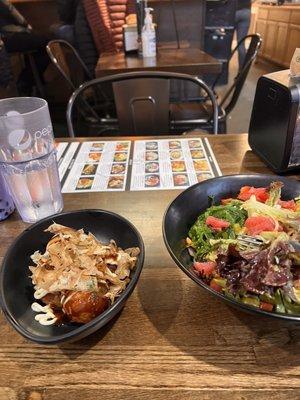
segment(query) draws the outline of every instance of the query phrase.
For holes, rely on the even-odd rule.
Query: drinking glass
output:
[[[0,100],[0,170],[8,186],[17,209],[23,221],[31,223],[61,211],[63,207],[63,202],[61,192],[52,127],[47,102],[43,99],[32,97],[14,98]]]
[[[8,188],[0,172],[0,221],[4,220],[5,219],[13,212],[15,208],[11,197],[8,191]]]

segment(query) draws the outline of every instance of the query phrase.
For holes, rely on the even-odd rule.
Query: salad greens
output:
[[[204,213],[200,215],[195,223],[191,228],[189,232],[189,236],[193,243],[193,246],[196,251],[196,259],[202,259],[215,249],[217,243],[225,245],[231,243],[231,240],[235,240],[238,232],[243,225],[247,216],[246,211],[241,208],[242,202],[235,200],[226,205],[213,206],[207,209]],[[228,221],[231,224],[228,228],[218,232],[212,230],[206,223],[207,217],[211,216]],[[215,241],[219,239],[219,242]]]
[[[236,199],[223,199],[220,205],[213,205],[206,209],[197,219],[188,232],[187,246],[194,260],[193,267],[195,272],[213,289],[237,301],[268,311],[273,311],[281,313],[300,314],[300,253],[299,249],[300,233],[300,197],[288,200],[281,200],[281,190],[284,185],[280,182],[272,182],[269,188],[242,187]]]

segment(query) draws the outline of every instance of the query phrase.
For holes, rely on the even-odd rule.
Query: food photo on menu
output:
[[[91,189],[92,185],[93,185],[94,179],[93,177],[87,177],[85,178],[80,178],[78,181],[76,186],[76,190],[86,190]]]
[[[187,174],[174,174],[173,177],[174,185],[177,186],[187,186],[189,185],[189,181],[188,176]]]
[[[173,172],[185,172],[186,170],[186,165],[184,161],[172,161],[171,163],[171,167]]]
[[[158,160],[159,157],[158,152],[154,151],[146,151],[145,156],[145,160],[148,161],[154,161]]]
[[[171,140],[173,141],[169,141],[169,149],[180,149],[181,147],[181,142],[178,140]]]
[[[195,148],[202,147],[201,141],[197,139],[198,140],[188,140],[189,147],[191,148]]]
[[[152,142],[147,142],[145,147],[146,147],[147,150],[157,150],[158,148],[158,142],[156,141],[150,141]]]
[[[156,187],[160,186],[160,179],[159,175],[155,174],[150,174],[152,175],[146,175],[145,178],[145,187]]]
[[[126,164],[124,163],[113,163],[111,170],[111,174],[124,174],[126,169]]]
[[[159,163],[157,162],[146,162],[145,165],[145,172],[147,173],[151,173],[158,172],[159,170]]]
[[[97,170],[98,164],[85,164],[81,173],[83,175],[95,175],[95,174]]]
[[[102,154],[103,153],[97,152],[91,152],[88,156],[89,161],[99,162],[101,158]]]
[[[118,142],[116,145],[115,149],[117,152],[122,151],[127,151],[129,146],[129,143],[127,142]]]
[[[173,150],[171,151],[170,152],[170,159],[174,160],[181,159],[182,159],[183,155],[181,151],[179,150]]]
[[[107,187],[113,189],[119,189],[123,188],[124,184],[124,176],[113,176],[109,178]]]
[[[114,156],[114,161],[119,162],[126,161],[128,156],[126,152],[118,152],[118,153],[116,152]]]
[[[99,151],[103,150],[104,146],[104,145],[103,141],[102,143],[92,143],[91,150],[95,150]]]
[[[208,160],[202,159],[204,160],[194,160],[193,163],[195,171],[208,171],[210,170],[209,165],[207,161]]]
[[[195,150],[190,149],[192,150],[190,152],[193,159],[204,158],[205,158],[205,156],[203,150],[199,149]]]

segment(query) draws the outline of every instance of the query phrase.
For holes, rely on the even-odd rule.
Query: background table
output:
[[[222,64],[214,58],[201,50],[197,48],[186,48],[182,49],[159,49],[156,58],[143,58],[136,55],[125,55],[124,53],[110,54],[104,54],[100,56],[95,71],[96,78],[111,74],[129,72],[148,70],[156,70],[182,73],[186,73],[191,75],[200,76],[207,73],[216,74],[220,73],[222,69]]]
[[[28,342],[15,332],[1,315],[0,324],[0,400],[96,400],[184,399],[267,400],[289,400],[300,398],[299,340],[300,336],[300,325],[279,322],[270,318],[256,317],[231,308],[202,290],[193,282],[174,264],[164,245],[161,232],[162,216],[169,203],[180,191],[162,191],[69,194],[64,195],[65,210],[85,208],[102,208],[119,213],[133,222],[143,236],[146,249],[145,265],[138,284],[120,315],[105,328],[79,342],[52,347],[40,346]],[[246,135],[221,135],[208,137],[223,174],[271,172],[249,149]],[[16,214],[1,224],[0,262],[11,243],[26,226]]]

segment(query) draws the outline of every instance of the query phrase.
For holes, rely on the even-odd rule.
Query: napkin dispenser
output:
[[[249,144],[253,151],[259,155],[264,161],[269,166],[277,173],[283,173],[291,170],[300,169],[300,77],[291,78],[290,73],[290,69],[269,74],[260,77],[257,84],[251,117],[249,131]]]

